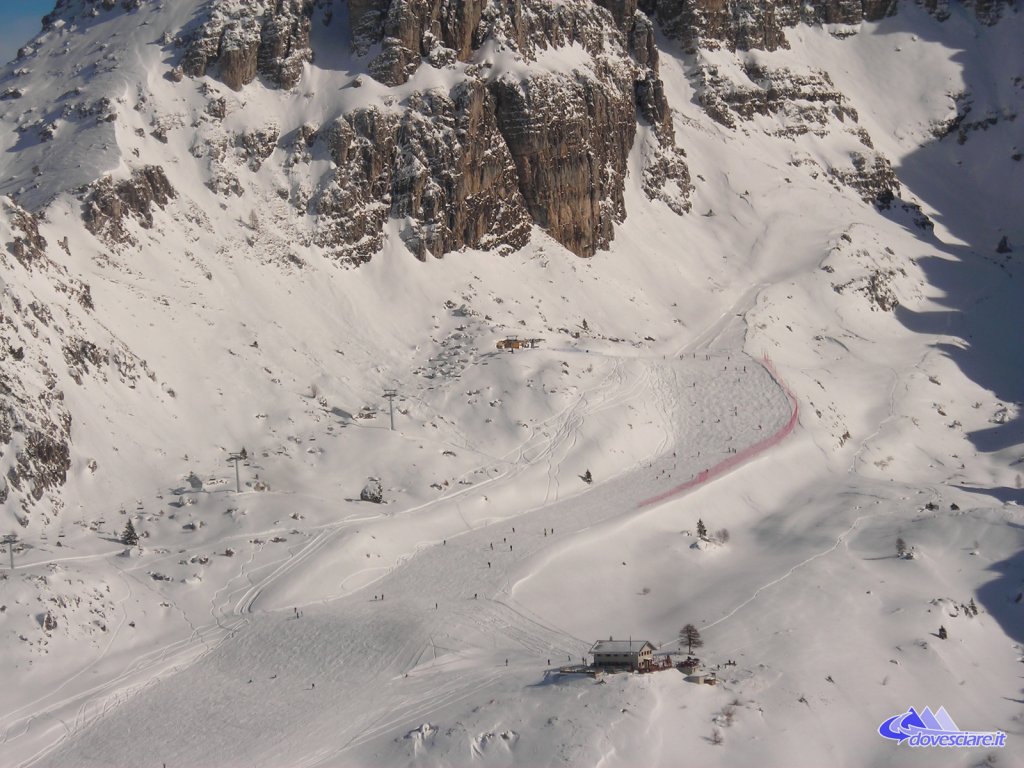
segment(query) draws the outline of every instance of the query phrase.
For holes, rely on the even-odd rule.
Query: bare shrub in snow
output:
[[[733,724],[735,716],[735,707],[732,705],[726,705],[714,716],[713,721],[717,726],[725,727],[729,727]]]

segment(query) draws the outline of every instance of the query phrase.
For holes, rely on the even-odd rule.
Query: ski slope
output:
[[[150,696],[170,730],[161,737],[151,730],[148,745],[176,763],[231,762],[234,738],[215,723],[224,699],[211,700],[207,711],[186,693],[217,678],[230,690],[246,670],[282,667],[279,707],[256,714],[269,692],[245,681],[240,695],[256,697],[245,719],[266,736],[244,759],[280,765],[294,748],[275,737],[274,724],[286,710],[317,721],[302,739],[316,739],[320,728],[331,728],[341,743],[367,741],[396,698],[409,701],[404,717],[429,717],[437,703],[433,696],[404,689],[406,678],[431,677],[449,666],[434,661],[439,651],[475,660],[444,688],[443,700],[462,700],[483,687],[473,671],[501,656],[521,672],[543,660],[583,656],[591,644],[561,628],[532,620],[511,604],[508,585],[519,567],[558,551],[582,532],[629,514],[650,490],[667,489],[731,458],[761,435],[781,431],[790,423],[789,400],[765,369],[746,355],[714,351],[684,354],[673,360],[614,361],[605,388],[596,388],[555,420],[553,435],[538,452],[529,440],[519,449],[520,459],[507,474],[430,504],[391,515],[365,517],[324,528],[284,562],[251,571],[211,599],[225,633],[206,640],[213,648],[170,677],[166,652],[155,662],[140,665],[152,676],[132,698],[133,704],[103,715],[89,732],[102,744],[111,741],[106,728],[135,728],[152,716],[143,700]],[[703,435],[696,448],[691,439],[666,442],[657,459],[589,489],[558,460],[563,444],[577,439],[589,420],[610,408],[637,409],[644,401],[655,402],[671,423],[661,426],[666,435]],[[368,710],[364,702],[332,700],[329,716],[322,700],[308,699],[301,678],[319,679],[318,691],[346,692],[378,687],[384,711]],[[497,513],[505,496],[513,504],[523,496],[514,489],[529,474],[553,478],[535,509]],[[361,550],[369,539],[388,543],[388,566],[368,565]],[[46,701],[45,717],[65,720],[79,701]],[[168,684],[181,692],[181,711],[167,717]],[[316,660],[305,675],[284,660],[298,655]],[[313,669],[325,669],[322,654],[328,647],[335,661],[328,675],[313,675]],[[180,728],[201,729],[205,735],[181,744]],[[345,664],[376,645],[373,663]],[[80,763],[83,746],[71,737],[70,762]],[[114,687],[101,711],[127,693]],[[44,721],[42,708],[21,719]],[[129,752],[112,759],[132,761],[142,756]],[[226,737],[219,749],[211,746],[218,733]],[[370,600],[369,591],[378,589],[385,599]],[[570,483],[574,492],[559,491],[561,482]],[[731,407],[735,401],[749,404],[743,411]]]

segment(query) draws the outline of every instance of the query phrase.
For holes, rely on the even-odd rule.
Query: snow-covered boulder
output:
[[[379,504],[383,502],[383,488],[379,479],[371,476],[359,495],[361,500]]]

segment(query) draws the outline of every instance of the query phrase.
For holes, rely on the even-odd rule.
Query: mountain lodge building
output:
[[[594,659],[593,666],[598,667],[619,667],[626,668],[636,671],[646,671],[652,668],[652,655],[655,649],[651,642],[643,640],[615,640],[610,638],[595,643],[590,652]]]

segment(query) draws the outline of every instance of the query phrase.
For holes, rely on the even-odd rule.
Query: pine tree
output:
[[[905,541],[899,536],[896,541],[896,548],[898,557],[904,557],[907,551],[907,547]]]
[[[938,633],[939,639],[945,640],[948,636],[947,631],[944,626],[940,626]]]
[[[701,519],[699,519],[697,525],[697,534],[699,538],[703,539],[707,539],[707,530],[705,525]]]
[[[973,616],[978,614],[978,609],[975,602],[973,598],[971,598],[968,607]]]
[[[130,519],[128,520],[121,536],[121,543],[127,546],[133,546],[138,543],[138,535]]]
[[[679,639],[681,644],[686,643],[688,655],[695,648],[702,647],[704,643],[697,628],[692,624],[687,624],[680,632]]]

